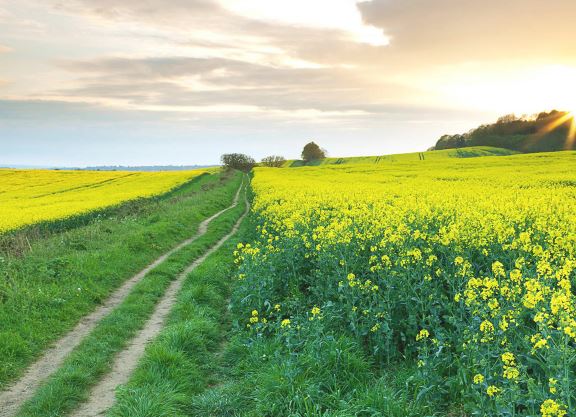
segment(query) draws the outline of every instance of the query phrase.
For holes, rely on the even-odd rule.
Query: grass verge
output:
[[[243,221],[238,233],[207,259],[188,276],[174,308],[169,317],[166,327],[159,336],[147,349],[144,357],[129,383],[118,391],[116,404],[109,412],[109,416],[120,417],[166,416],[174,417],[188,415],[190,397],[217,383],[215,376],[219,374],[216,359],[223,348],[230,322],[227,308],[232,284],[233,266],[232,248],[247,234],[247,224]]]
[[[90,388],[109,370],[116,354],[124,348],[130,340],[143,326],[171,281],[190,264],[228,232],[244,210],[244,206],[241,202],[238,206],[223,214],[211,223],[207,233],[189,246],[174,254],[165,262],[149,273],[134,289],[124,302],[102,321],[94,330],[72,353],[62,366],[21,409],[18,416],[33,417],[60,416],[70,411],[78,404],[87,398]]]
[[[22,256],[0,255],[0,389],[21,374],[26,367],[52,342],[70,330],[80,319],[102,302],[129,277],[142,269],[161,254],[195,233],[200,222],[205,218],[230,205],[242,177],[238,174],[224,178],[221,173],[202,177],[173,192],[166,198],[147,201],[126,212],[119,209],[109,218],[96,218],[88,224],[31,242],[29,251]]]

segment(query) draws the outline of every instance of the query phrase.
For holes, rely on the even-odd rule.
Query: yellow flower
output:
[[[498,394],[501,390],[497,387],[493,385],[489,385],[486,391],[488,396],[492,397]]]
[[[419,341],[423,339],[425,339],[429,337],[430,335],[428,330],[424,329],[420,330],[420,331],[416,337],[416,340]]]
[[[258,312],[257,310],[253,310],[251,314],[253,317],[258,316]]]
[[[315,306],[314,306],[311,311],[312,315],[315,316],[319,314],[320,314],[321,311],[319,307]]]
[[[557,380],[553,378],[549,378],[549,391],[551,394],[555,394],[557,391],[556,385],[558,381]]]
[[[541,406],[540,411],[543,417],[563,417],[567,415],[567,413],[563,405],[558,403],[552,399],[548,399],[543,402]]]
[[[498,261],[497,261],[492,264],[492,271],[495,277],[501,277],[505,276],[505,271],[504,267],[502,263]]]
[[[476,374],[473,379],[474,384],[480,384],[484,382],[484,376],[481,374]]]
[[[281,322],[281,326],[282,328],[289,327],[290,327],[291,321],[288,319],[283,319]]]
[[[503,354],[502,353],[501,358],[503,363],[508,366],[513,366],[515,363],[515,358],[512,352],[507,352]]]
[[[504,370],[503,374],[504,378],[512,380],[517,380],[519,376],[519,370],[515,367],[506,367]]]
[[[548,348],[548,339],[544,338],[539,334],[532,336],[531,340],[533,344],[532,353],[533,353],[537,350],[544,348]]]
[[[484,320],[480,325],[480,330],[484,333],[490,333],[494,332],[494,326],[490,321],[486,320]]]
[[[510,279],[515,282],[518,283],[520,282],[522,278],[522,274],[520,270],[518,269],[513,269],[510,273]]]

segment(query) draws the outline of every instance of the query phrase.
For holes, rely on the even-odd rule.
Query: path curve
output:
[[[165,321],[177,300],[177,296],[187,276],[208,257],[215,252],[231,237],[236,233],[249,211],[249,206],[246,194],[245,195],[245,211],[235,224],[231,231],[195,261],[173,281],[157,305],[154,312],[140,332],[132,339],[127,347],[116,356],[111,370],[91,391],[88,401],[82,404],[76,411],[70,414],[74,417],[96,417],[103,416],[115,404],[115,390],[119,385],[126,384],[143,356],[148,343],[157,337],[165,325]]]
[[[91,313],[83,317],[73,329],[47,349],[41,357],[27,369],[23,376],[4,391],[0,392],[0,417],[13,417],[26,401],[32,397],[38,387],[61,366],[64,360],[98,324],[98,323],[123,301],[137,284],[152,270],[161,264],[169,257],[178,251],[192,243],[207,232],[210,223],[225,212],[237,206],[244,183],[244,178],[236,193],[232,204],[201,222],[195,235],[179,244],[175,247],[161,256],[127,281],[119,288],[99,307]]]

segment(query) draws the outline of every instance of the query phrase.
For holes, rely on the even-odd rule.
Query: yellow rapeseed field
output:
[[[57,220],[111,206],[130,200],[157,195],[168,191],[205,172],[201,170],[193,171],[158,172],[76,171],[21,170],[0,169],[0,233],[44,221]]]
[[[427,388],[419,395],[445,395],[455,402],[462,402],[470,415],[495,415],[559,417],[576,415],[576,152],[505,157],[405,163],[292,168],[288,169],[257,168],[253,182],[255,196],[253,210],[258,220],[259,239],[236,250],[240,282],[246,293],[246,326],[249,331],[264,334],[311,331],[322,323],[317,338],[336,329],[355,336],[377,364],[411,357],[418,365],[418,377]]]

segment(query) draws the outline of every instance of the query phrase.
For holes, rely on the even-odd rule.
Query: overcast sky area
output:
[[[333,156],[376,155],[426,150],[444,133],[461,133],[506,113],[527,114],[550,109],[576,110],[576,0],[371,0],[0,0],[0,165],[82,166],[107,164],[142,165],[215,164],[224,152],[245,152],[258,159],[273,153],[296,159],[304,144],[313,139]]]

